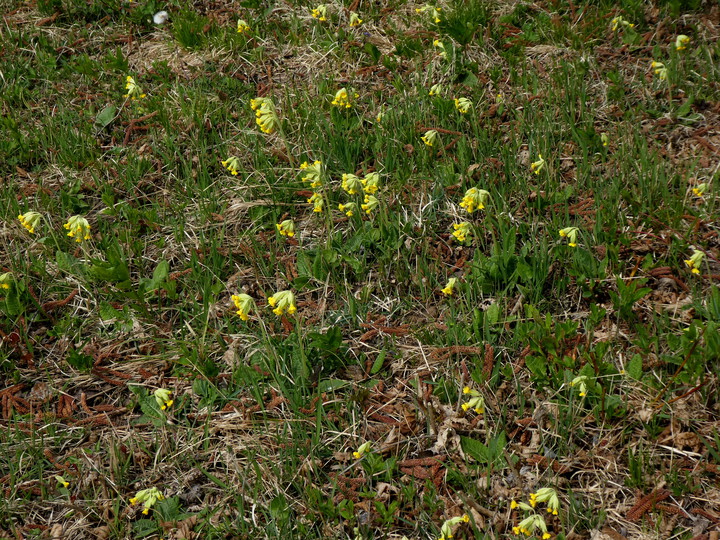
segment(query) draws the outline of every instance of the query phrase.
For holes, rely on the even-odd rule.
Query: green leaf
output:
[[[95,124],[99,129],[103,129],[112,123],[115,118],[116,113],[118,109],[113,105],[108,105],[98,113],[95,120]]]
[[[374,375],[379,372],[382,368],[385,360],[387,351],[383,348],[378,355],[371,368],[370,373]]]
[[[94,362],[93,357],[85,354],[80,353],[75,350],[71,350],[68,354],[67,359],[68,363],[74,368],[80,371],[89,371],[92,367]]]
[[[635,354],[626,367],[626,371],[630,377],[636,380],[640,380],[642,378],[643,370],[642,358],[640,354]]]
[[[481,463],[487,463],[488,461],[489,454],[487,446],[477,440],[464,436],[460,437],[461,448],[464,453]]]

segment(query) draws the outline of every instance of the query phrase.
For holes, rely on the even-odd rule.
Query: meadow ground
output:
[[[0,302],[4,315],[0,323],[0,538],[349,538],[638,538],[717,539],[720,529],[720,250],[717,191],[720,167],[720,6],[712,0],[585,0],[390,2],[225,1],[3,0],[0,33]]]

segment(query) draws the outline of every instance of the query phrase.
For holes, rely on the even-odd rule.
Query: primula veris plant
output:
[[[75,215],[69,218],[67,223],[62,226],[68,230],[67,236],[74,238],[77,243],[91,239],[90,232],[91,230],[88,222],[83,216]]]
[[[485,208],[485,204],[490,196],[489,192],[485,190],[473,187],[467,190],[460,204],[461,207],[465,209],[468,213],[472,213],[477,210],[481,210]]]
[[[252,110],[255,111],[259,110],[263,106],[273,107],[274,105],[270,98],[262,97],[257,97],[250,100],[250,105]]]
[[[545,503],[547,508],[547,512],[557,516],[560,504],[558,495],[555,489],[551,488],[541,488],[535,493],[529,494],[530,504],[534,509],[537,503]]]
[[[244,293],[239,294],[231,296],[231,299],[235,306],[237,315],[244,321],[249,320],[249,316],[251,312],[255,309],[255,303],[252,297]]]
[[[436,49],[438,53],[442,58],[447,59],[447,51],[444,44],[441,41],[437,39],[433,41],[433,45]]]
[[[142,92],[142,91],[132,76],[127,76],[126,81],[125,88],[127,92],[124,97],[134,100],[146,98],[146,94]]]
[[[604,132],[600,135],[603,147],[608,147],[609,145],[610,139],[608,134]]]
[[[237,23],[237,32],[241,34],[246,34],[250,33],[250,27],[245,20],[239,19]]]
[[[290,315],[294,314],[297,310],[295,302],[295,294],[288,290],[282,290],[269,297],[268,300],[269,305],[273,308],[273,312],[277,315],[280,316],[286,313]]]
[[[303,162],[300,166],[303,175],[301,178],[303,182],[308,182],[313,190],[322,186],[322,176],[323,170],[321,161],[315,160],[311,166],[307,161]]]
[[[585,397],[587,394],[587,386],[586,382],[588,378],[587,376],[578,376],[573,379],[570,383],[571,388],[577,386],[578,392],[579,397]]]
[[[421,138],[421,139],[427,146],[432,147],[433,147],[435,143],[438,136],[438,132],[435,130],[428,130]]]
[[[611,23],[612,27],[612,31],[617,31],[621,29],[627,28],[634,29],[634,24],[627,22],[621,15],[612,19]]]
[[[324,199],[321,193],[315,191],[307,200],[308,203],[313,205],[313,212],[318,213],[322,213],[324,206]]]
[[[667,69],[663,63],[655,61],[651,61],[651,69],[653,70],[654,74],[658,76],[660,80],[667,80]]]
[[[694,249],[692,254],[690,258],[684,261],[688,268],[690,268],[693,274],[700,274],[700,270],[699,268],[702,262],[704,257],[704,253],[695,249]]]
[[[375,194],[379,189],[380,176],[378,172],[373,172],[368,174],[361,180],[363,187],[363,191],[368,194]]]
[[[689,36],[682,34],[681,34],[676,37],[675,44],[675,49],[679,51],[685,50],[687,47],[691,40]]]
[[[349,22],[349,26],[352,27],[357,27],[361,25],[363,21],[356,12],[352,12],[350,13]]]
[[[427,13],[435,24],[440,23],[441,21],[442,8],[433,6],[429,4],[425,4],[424,6],[415,9],[416,13],[420,14],[423,13]]]
[[[344,212],[347,217],[351,217],[354,214],[357,204],[353,202],[349,202],[342,204],[342,203],[338,205],[338,209],[343,212]]]
[[[34,234],[37,227],[41,219],[41,214],[33,211],[29,211],[25,213],[18,216],[18,220],[19,220],[21,224],[29,233]]]
[[[448,540],[453,538],[453,528],[457,525],[461,523],[469,523],[470,519],[466,513],[465,515],[460,516],[448,519],[449,520],[444,521],[441,527],[441,534],[438,540]]]
[[[462,114],[466,114],[473,107],[472,103],[469,99],[464,97],[454,98],[454,103],[457,110]]]
[[[692,193],[697,197],[702,199],[708,187],[708,183],[702,183],[692,188]]]
[[[360,178],[353,174],[342,174],[342,189],[346,191],[348,194],[352,195],[360,193],[363,189],[363,184]]]
[[[567,227],[559,230],[559,235],[563,238],[567,238],[569,247],[573,247],[577,247],[577,237],[579,232],[579,228],[575,227]]]
[[[448,281],[445,286],[441,291],[444,295],[448,296],[452,296],[454,292],[455,287],[457,283],[457,278],[451,277]]]
[[[172,394],[170,390],[163,388],[159,388],[154,391],[154,395],[156,402],[161,409],[161,410],[165,410],[172,405],[174,401],[171,398]]]
[[[538,160],[532,163],[530,167],[532,172],[539,175],[540,171],[544,168],[546,162],[545,161],[541,154],[538,154]]]
[[[240,160],[236,157],[232,156],[227,158],[229,159],[221,161],[222,166],[228,170],[234,176],[238,175],[238,171],[240,166]]]
[[[157,488],[153,487],[144,490],[138,491],[134,497],[130,499],[130,505],[143,504],[143,514],[148,515],[150,510],[156,502],[164,500],[165,498],[161,491]]]
[[[373,195],[366,194],[364,197],[364,201],[361,205],[362,210],[368,215],[372,213],[379,205],[379,200]]]
[[[366,442],[359,446],[357,450],[353,452],[353,457],[356,459],[361,459],[363,456],[371,451],[371,443],[370,441],[366,441]]]
[[[350,109],[352,106],[350,95],[346,88],[342,88],[337,91],[331,103],[334,107]],[[353,98],[359,97],[358,93],[353,93]]]
[[[533,536],[538,530],[541,534],[542,540],[546,540],[552,537],[547,530],[547,525],[544,519],[541,515],[533,513],[521,521],[518,525],[512,529],[514,534],[518,535]]]
[[[257,124],[263,133],[270,134],[276,131],[279,126],[279,120],[273,102],[266,98],[262,98],[263,100],[258,107],[254,107],[252,103],[257,100],[251,100],[251,105],[255,111]]]
[[[0,289],[2,289],[7,290],[11,288],[11,285],[13,281],[12,274],[9,272],[5,272],[7,273],[0,274]]]
[[[295,235],[295,226],[294,222],[290,219],[286,219],[275,225],[278,231],[281,236],[292,237]]]
[[[444,90],[442,85],[438,83],[433,85],[432,85],[429,91],[429,95],[432,96],[440,96],[443,94]]]
[[[453,224],[453,230],[452,235],[458,242],[463,243],[469,240],[471,236],[471,224],[468,222],[460,222],[462,223]]]
[[[312,17],[320,21],[327,21],[327,5],[321,4],[311,10]]]
[[[463,390],[464,395],[470,395],[470,400],[462,404],[462,408],[465,412],[472,408],[477,414],[484,414],[484,398],[480,392],[469,387],[465,387]]]
[[[54,477],[58,484],[59,485],[65,488],[68,488],[70,484],[69,483],[69,482],[65,480],[63,476],[57,475],[54,476]]]

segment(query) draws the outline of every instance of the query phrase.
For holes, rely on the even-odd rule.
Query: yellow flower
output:
[[[162,388],[159,388],[154,391],[154,396],[157,403],[161,410],[165,410],[173,404],[173,400],[170,399],[172,394],[170,390]]]
[[[447,59],[447,51],[444,45],[441,41],[437,39],[433,41],[433,45],[438,51],[438,53],[442,58]]]
[[[432,147],[437,139],[438,133],[436,130],[428,130],[421,138],[422,141],[428,146]]]
[[[559,235],[564,238],[566,237],[568,240],[568,245],[571,247],[577,247],[577,236],[580,228],[574,227],[567,227],[559,230]]]
[[[457,282],[457,278],[451,277],[448,281],[446,285],[441,291],[444,295],[450,296],[452,295]]]
[[[363,188],[363,184],[360,178],[353,174],[343,174],[342,179],[342,189],[346,191],[348,194],[353,195],[361,192]]]
[[[374,195],[370,195],[366,194],[364,197],[364,203],[360,205],[362,209],[368,215],[379,206],[379,201]]]
[[[352,106],[349,94],[346,88],[342,88],[337,91],[331,104],[332,105],[341,108],[351,108]],[[357,93],[354,93],[353,96],[355,98],[359,97]]]
[[[547,506],[547,511],[554,515],[558,515],[558,510],[560,505],[558,496],[556,491],[552,488],[540,488],[534,495],[534,499],[536,502],[545,502]]]
[[[460,204],[468,213],[472,213],[477,210],[481,210],[485,208],[485,204],[490,194],[488,191],[474,187],[467,190]]]
[[[233,176],[238,175],[238,170],[240,166],[240,162],[237,157],[231,156],[227,160],[221,161],[222,166],[226,168]]]
[[[537,154],[539,159],[531,164],[531,171],[537,174],[543,169],[545,165],[545,161],[542,156],[541,154]]]
[[[463,243],[468,240],[471,235],[471,226],[469,222],[460,222],[462,223],[453,224],[453,231],[452,235],[458,242]]]
[[[251,29],[247,22],[241,19],[239,19],[237,23],[237,32],[242,34],[249,33]]]
[[[587,394],[587,387],[586,382],[588,378],[587,376],[578,376],[573,379],[569,384],[573,387],[577,385],[578,387],[580,397],[585,397]]]
[[[440,19],[442,9],[440,7],[436,7],[429,4],[425,4],[424,6],[415,9],[416,13],[420,14],[421,13],[428,13],[432,19],[436,24],[441,22],[441,17]]]
[[[692,191],[695,196],[699,198],[703,198],[703,196],[707,189],[708,185],[707,183],[702,183],[692,188]]]
[[[358,15],[357,13],[351,11],[349,21],[349,26],[352,27],[356,27],[361,25],[363,21]]]
[[[353,455],[355,459],[360,459],[367,453],[371,451],[371,442],[367,441],[360,446],[357,451],[353,452]]]
[[[312,189],[318,189],[322,184],[322,175],[323,171],[322,166],[322,162],[317,160],[311,165],[306,161],[301,164],[300,169],[305,172],[302,177],[302,182],[309,182]]]
[[[676,37],[675,43],[675,47],[678,51],[686,49],[687,46],[691,40],[689,36],[681,34]]]
[[[460,98],[455,98],[454,101],[456,109],[462,114],[466,114],[472,107],[472,102],[468,98],[462,97]]]
[[[62,226],[68,230],[67,236],[75,238],[76,242],[81,242],[84,240],[88,240],[91,238],[90,233],[90,225],[86,219],[78,215],[74,215],[69,218],[67,223]]]
[[[440,96],[442,95],[444,90],[442,85],[438,83],[439,84],[435,84],[430,88],[429,93],[430,96]]]
[[[518,535],[521,533],[527,536],[532,536],[538,528],[543,537],[547,532],[547,526],[542,516],[538,514],[532,514],[520,522],[517,527],[513,527],[513,532]]]
[[[440,540],[449,539],[453,537],[453,533],[452,528],[456,525],[460,523],[469,523],[469,516],[466,514],[464,515],[449,519],[444,522],[441,527],[441,533]]]
[[[11,285],[13,281],[12,274],[9,272],[5,272],[7,273],[0,274],[0,289],[4,289],[7,290],[11,288]]]
[[[308,204],[313,204],[313,212],[318,213],[322,213],[324,205],[324,200],[321,194],[315,191],[311,197],[307,199]]]
[[[604,147],[608,147],[609,145],[609,136],[607,133],[603,132],[600,136],[601,137],[601,141]]]
[[[279,119],[275,110],[274,106],[270,100],[266,100],[260,107],[256,109],[256,122],[263,133],[270,134],[277,130],[279,123]]]
[[[269,107],[274,107],[273,101],[269,98],[261,97],[257,97],[250,100],[250,104],[252,111],[256,111],[266,104]]]
[[[294,222],[290,219],[286,219],[276,225],[278,231],[281,236],[293,237],[295,234],[295,226]]]
[[[620,28],[634,28],[634,24],[628,22],[621,16],[616,17],[611,20],[612,27],[612,31],[616,31]]]
[[[274,308],[273,311],[276,315],[280,316],[284,313],[291,315],[297,311],[294,294],[288,290],[284,290],[276,293],[268,298],[269,305]]]
[[[700,274],[699,266],[700,266],[704,257],[704,253],[700,251],[694,249],[692,256],[688,259],[684,261],[686,265],[690,268],[693,274]]]
[[[312,17],[317,19],[321,21],[327,21],[327,6],[324,4],[320,4],[315,8],[311,10]]]
[[[377,123],[381,123],[385,115],[385,112],[381,110],[381,111],[378,112],[376,116],[376,121]]]
[[[59,484],[63,486],[64,488],[68,488],[69,486],[69,482],[66,481],[63,476],[57,475],[54,476],[54,477],[58,483]]]
[[[18,216],[18,218],[21,224],[29,233],[33,234],[37,226],[41,219],[41,214],[33,211],[29,211],[25,213]]]
[[[651,64],[651,69],[653,69],[655,74],[662,80],[667,79],[667,69],[664,64],[660,62],[652,61]]]
[[[374,194],[378,191],[379,187],[380,176],[377,172],[373,172],[367,174],[361,181],[363,185],[363,192],[370,194]]]
[[[352,202],[348,202],[348,203],[338,205],[338,209],[346,214],[347,217],[351,217],[354,213],[356,207],[356,203]]]
[[[164,500],[165,498],[158,488],[153,487],[144,490],[138,491],[134,497],[130,499],[130,504],[134,505],[142,502],[144,506],[142,513],[146,515],[148,514],[151,507],[158,501]]]
[[[145,98],[146,94],[142,93],[140,88],[135,81],[133,77],[127,75],[125,89],[127,90],[127,94],[123,97],[128,97],[133,100]]]
[[[232,295],[231,298],[237,310],[237,315],[244,321],[249,320],[249,314],[255,307],[255,303],[253,298],[246,294],[242,293],[238,295]]]
[[[469,395],[471,396],[469,401],[462,404],[461,408],[465,411],[470,409],[474,409],[477,414],[484,414],[484,399],[481,393],[475,390],[468,387],[463,388],[463,394]]]

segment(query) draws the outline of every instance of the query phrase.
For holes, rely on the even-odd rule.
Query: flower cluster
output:
[[[221,162],[222,166],[226,168],[234,176],[238,175],[238,170],[240,166],[240,160],[236,157],[232,156],[227,159]]]
[[[361,205],[362,210],[368,215],[372,213],[379,205],[379,201],[374,195],[366,194],[364,197],[364,201]]]
[[[249,315],[255,307],[255,303],[251,296],[244,293],[239,294],[231,296],[231,299],[234,304],[237,311],[237,315],[244,321],[249,320]]]
[[[465,387],[463,390],[463,395],[470,395],[470,400],[462,404],[462,410],[467,411],[472,408],[478,414],[484,414],[484,409],[485,405],[483,396],[480,392],[469,387]]]
[[[652,61],[651,64],[651,68],[654,72],[654,74],[658,76],[660,80],[666,80],[668,71],[664,64],[662,62]]]
[[[689,36],[682,34],[681,34],[676,37],[675,44],[675,49],[679,51],[684,50],[686,49],[691,40]]]
[[[237,32],[241,34],[245,34],[250,33],[250,27],[247,23],[247,22],[241,19],[239,19],[237,23]]]
[[[344,108],[348,109],[352,107],[352,104],[350,95],[346,88],[342,88],[337,91],[331,104],[339,108]],[[353,93],[353,100],[359,97],[358,93]]]
[[[313,212],[318,213],[322,213],[324,206],[324,199],[321,193],[315,192],[307,199],[307,203],[313,205]]]
[[[253,111],[255,111],[257,124],[263,133],[269,134],[275,132],[279,126],[279,119],[276,112],[275,107],[271,99],[262,97],[251,99],[250,104]]]
[[[690,258],[684,261],[686,265],[690,268],[693,274],[700,274],[700,270],[699,268],[701,264],[704,257],[704,253],[695,249],[694,249],[692,254]]]
[[[612,27],[612,31],[616,31],[622,29],[628,28],[630,29],[634,28],[634,24],[627,21],[621,16],[616,16],[618,17],[613,18],[611,22]]]
[[[366,441],[366,442],[359,446],[357,451],[353,451],[353,457],[356,459],[360,459],[366,454],[371,451],[371,443],[370,441]]]
[[[461,114],[465,114],[472,108],[473,104],[469,99],[464,97],[454,98],[454,103],[456,108]]]
[[[161,410],[165,410],[173,404],[173,400],[171,398],[172,393],[169,389],[159,388],[154,391],[154,395],[156,402],[161,409]]]
[[[415,9],[416,13],[420,14],[421,13],[427,13],[435,24],[442,22],[441,21],[442,8],[434,6],[429,4],[425,4],[425,5]]]
[[[300,165],[303,175],[301,178],[303,182],[308,182],[313,190],[322,186],[322,175],[323,173],[322,162],[315,160],[311,166],[306,160]]]
[[[568,245],[571,247],[577,247],[577,237],[579,232],[579,228],[575,227],[565,227],[567,228],[560,229],[559,232],[560,237],[568,239]]]
[[[453,224],[453,230],[452,235],[458,242],[463,243],[469,240],[471,236],[471,224],[468,222],[460,222],[462,223]]]
[[[447,51],[444,44],[439,40],[435,39],[433,42],[433,45],[438,51],[439,56],[445,59],[447,59]]]
[[[134,497],[130,499],[130,504],[134,505],[142,503],[144,507],[142,514],[148,515],[151,508],[156,502],[164,500],[165,497],[159,489],[155,487],[144,489],[145,490],[138,491]]]
[[[461,207],[471,214],[477,210],[481,210],[485,208],[485,204],[490,195],[488,191],[474,187],[467,190],[460,204]]]
[[[321,4],[312,9],[311,12],[312,17],[320,21],[327,21],[327,5]]]
[[[435,130],[428,130],[421,138],[421,139],[427,146],[432,147],[433,147],[437,138],[438,134],[439,133]]]
[[[531,536],[535,534],[540,533],[543,540],[551,538],[546,522],[542,515],[536,513],[536,507],[538,503],[546,503],[547,512],[553,515],[558,515],[558,511],[560,505],[557,493],[553,488],[543,488],[534,493],[529,494],[529,504],[522,502],[511,501],[510,508],[514,510],[519,508],[526,513],[530,513],[513,528],[513,533],[517,535]]]
[[[68,230],[67,237],[75,238],[76,242],[81,242],[84,240],[88,240],[91,238],[90,233],[90,225],[86,219],[78,215],[74,215],[69,218],[67,223],[62,226]]]
[[[352,27],[357,27],[361,25],[363,21],[356,12],[352,12],[350,13],[349,22],[349,26]]]
[[[470,519],[468,515],[464,513],[464,515],[448,519],[449,520],[444,521],[442,525],[440,530],[441,534],[438,540],[448,540],[453,537],[453,528],[457,525],[461,523],[469,523]]]
[[[450,277],[447,283],[443,289],[441,289],[441,292],[447,296],[452,296],[454,292],[454,289],[457,283],[457,278],[452,277],[451,279]]]
[[[146,94],[142,92],[140,88],[137,84],[133,77],[128,75],[126,78],[126,82],[125,89],[127,90],[127,94],[123,97],[129,98],[128,97],[132,100],[142,99],[146,97]]]
[[[278,231],[281,236],[292,237],[295,235],[295,226],[294,222],[290,219],[286,219],[275,225]]]
[[[579,397],[585,397],[587,394],[587,385],[586,383],[589,377],[585,376],[577,376],[570,382],[570,386],[574,387],[577,386],[579,393]]]
[[[542,169],[543,169],[545,165],[545,161],[540,153],[539,155],[538,153],[538,160],[532,163],[531,164],[531,171],[535,173],[535,174],[539,174]]]
[[[290,290],[282,290],[269,297],[268,300],[269,305],[274,308],[273,311],[276,315],[280,316],[286,313],[290,315],[294,314],[297,310],[295,302],[295,296]]]
[[[13,281],[11,272],[5,272],[7,273],[0,274],[0,289],[4,289],[7,290],[11,288],[11,285]]]
[[[18,218],[21,224],[29,233],[34,234],[35,230],[39,223],[41,219],[41,214],[33,211],[29,211],[25,213],[18,216]]]

